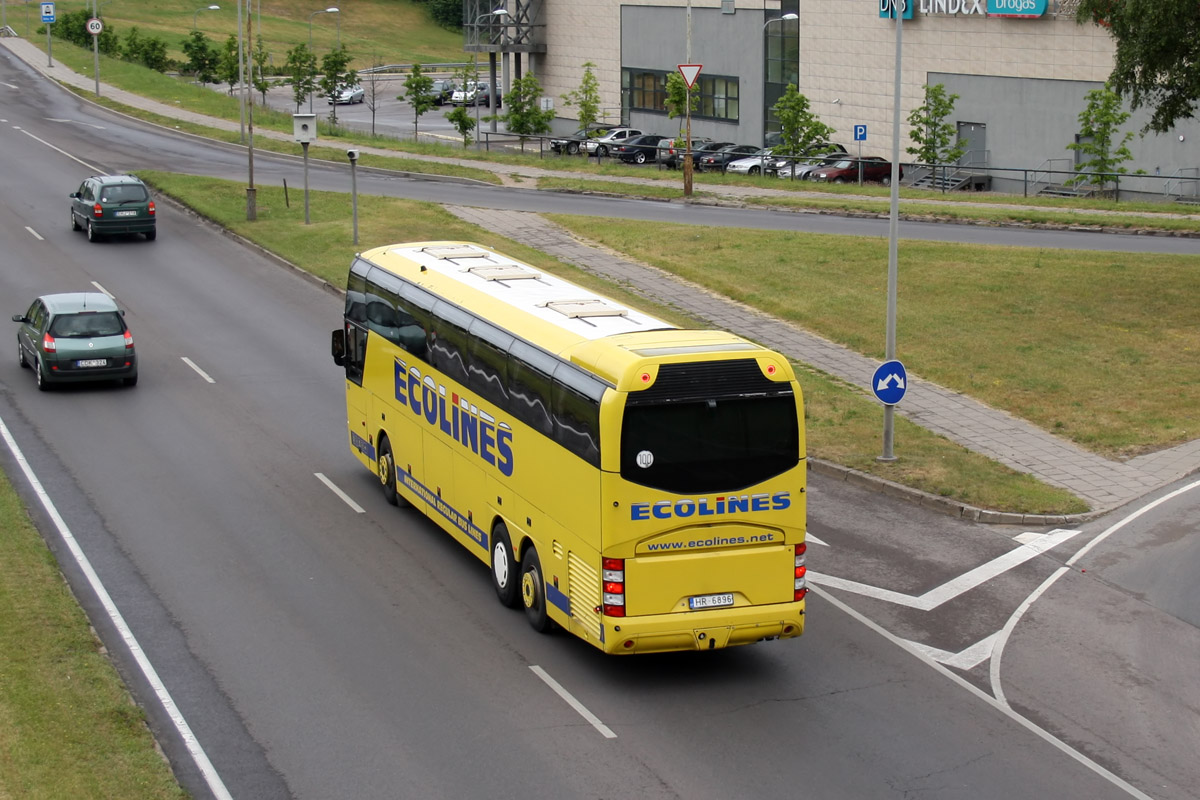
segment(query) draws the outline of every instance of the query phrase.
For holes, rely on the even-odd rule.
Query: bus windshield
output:
[[[799,461],[799,434],[795,396],[788,395],[708,399],[684,402],[627,405],[621,435],[621,474],[624,479],[645,486],[670,492],[688,494],[738,490],[762,482],[796,466]]]

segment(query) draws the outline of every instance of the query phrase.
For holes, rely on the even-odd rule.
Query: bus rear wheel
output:
[[[553,624],[549,617],[546,602],[545,584],[539,557],[534,547],[529,544],[522,559],[521,566],[521,594],[526,616],[531,626],[540,633],[549,633]]]
[[[389,439],[383,437],[380,442],[377,463],[377,473],[382,485],[384,497],[389,504],[401,507],[406,507],[410,504],[398,493],[396,486],[396,470]]]
[[[497,522],[492,531],[491,546],[491,572],[493,584],[500,602],[506,607],[515,608],[520,598],[520,566],[516,560],[508,531],[503,522]]]

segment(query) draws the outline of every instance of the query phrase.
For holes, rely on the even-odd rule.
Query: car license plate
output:
[[[689,606],[691,610],[699,610],[732,606],[734,602],[734,597],[732,593],[723,593],[689,597]]]
[[[138,211],[134,210],[122,210],[116,212],[115,216],[122,217],[130,217],[137,216]]]
[[[99,367],[105,366],[107,362],[106,359],[85,359],[76,361],[76,366],[80,368]]]

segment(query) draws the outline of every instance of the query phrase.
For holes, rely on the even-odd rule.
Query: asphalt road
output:
[[[159,241],[119,240],[93,245],[69,230],[66,195],[93,165],[109,171],[144,166],[202,172],[230,150],[124,123],[39,85],[1,59],[0,299],[15,314],[37,293],[103,287],[122,303],[139,346],[141,380],[135,389],[91,385],[42,394],[13,358],[0,361],[0,414],[180,709],[231,796],[241,798],[445,797],[832,798],[1194,797],[1199,784],[1196,665],[1200,650],[1186,579],[1197,567],[1195,491],[1183,493],[1109,535],[1053,584],[1009,636],[998,681],[1009,705],[1000,702],[989,663],[937,669],[897,640],[956,654],[1003,627],[1081,545],[1113,527],[1119,516],[1089,524],[1060,544],[928,609],[903,604],[1019,550],[1016,531],[966,524],[814,475],[811,499],[812,569],[857,586],[816,593],[809,604],[810,626],[803,639],[706,654],[609,659],[567,636],[537,636],[518,613],[498,606],[483,565],[420,516],[391,508],[346,448],[343,379],[328,357],[329,331],[340,324],[341,299],[162,203]],[[0,463],[19,489],[139,700],[185,786],[198,797],[217,796],[81,576],[8,450],[0,448]],[[543,669],[616,736],[608,739],[545,684],[530,667]],[[603,206],[626,215],[647,213],[663,204],[609,201]],[[489,202],[535,203],[535,193],[488,190]],[[400,193],[447,185],[388,179],[376,184]],[[262,158],[264,173],[295,176],[295,163]],[[362,508],[360,514],[320,482],[323,474]],[[1169,582],[1158,578],[1163,563],[1180,565]],[[316,169],[332,187],[343,173]]]

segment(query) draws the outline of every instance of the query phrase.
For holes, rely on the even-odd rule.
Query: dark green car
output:
[[[132,335],[124,319],[124,313],[107,294],[93,292],[44,295],[36,299],[24,314],[12,316],[12,321],[21,323],[17,336],[20,367],[33,367],[38,388],[43,391],[58,383],[117,379],[129,386],[136,385],[138,378],[137,358]]]
[[[86,230],[89,241],[95,242],[104,237],[116,234],[143,234],[148,241],[156,239],[156,209],[147,187],[139,178],[131,175],[101,175],[86,178],[77,191],[71,194],[71,226],[73,231]]]

